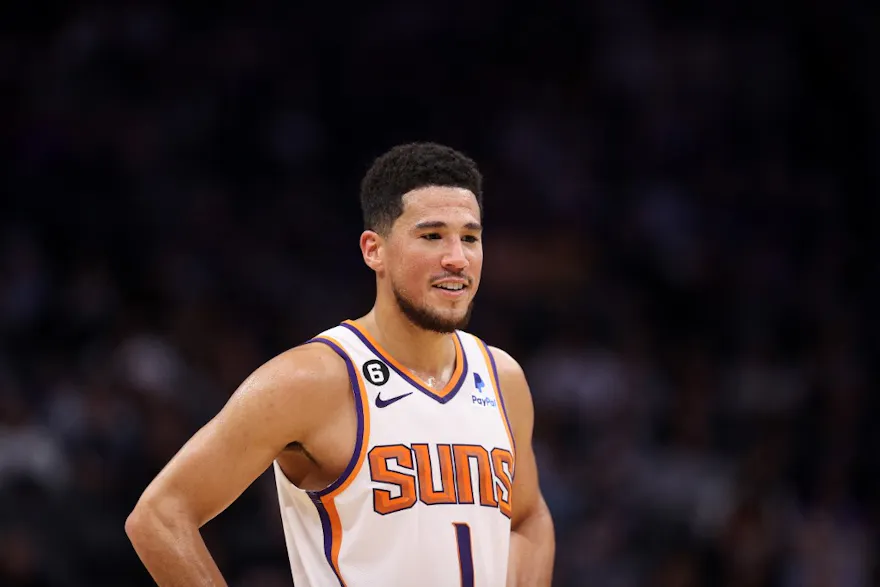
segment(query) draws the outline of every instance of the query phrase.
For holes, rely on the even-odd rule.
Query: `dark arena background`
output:
[[[219,409],[244,377],[269,357],[371,307],[374,280],[359,255],[358,181],[374,157],[398,142],[430,139],[459,148],[477,160],[485,174],[485,271],[470,330],[519,359],[531,383],[536,409],[535,448],[557,535],[555,587],[864,587],[880,585],[880,433],[877,389],[878,211],[880,140],[877,11],[867,3],[607,0],[518,4],[496,0],[431,2],[254,2],[233,11],[199,3],[143,2],[4,3],[0,10],[0,151],[3,161],[0,219],[0,584],[7,587],[135,587],[152,584],[124,533],[124,520],[149,481],[186,440]],[[228,510],[203,528],[203,535],[231,586],[274,587],[292,584],[272,479],[266,473]]]

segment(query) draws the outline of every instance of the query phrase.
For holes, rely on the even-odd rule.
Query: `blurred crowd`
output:
[[[355,6],[261,2],[236,11],[144,1],[109,4],[76,3],[47,12],[22,2],[0,7],[0,75],[5,189],[0,216],[0,584],[12,587],[138,586],[151,584],[123,532],[124,520],[144,487],[192,433],[216,412],[244,377],[269,357],[371,307],[374,279],[359,257],[358,181],[373,158],[398,141],[435,140],[460,148],[478,160],[486,177],[486,265],[471,330],[519,358],[531,383],[536,409],[536,446],[545,496],[555,517],[558,547],[554,587],[864,587],[880,584],[880,438],[871,334],[878,290],[871,211],[880,100],[867,61],[876,42],[854,9],[815,2],[795,15],[770,2],[673,3],[662,10],[646,0],[548,3],[530,10],[498,1],[388,2]],[[233,587],[291,585],[273,481],[267,472],[202,533]]]

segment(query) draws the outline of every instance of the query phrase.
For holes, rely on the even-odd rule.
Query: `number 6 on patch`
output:
[[[382,361],[374,359],[364,363],[362,370],[364,377],[368,379],[372,384],[380,386],[388,382],[390,378],[390,372],[388,366]]]
[[[465,523],[452,523],[455,529],[458,551],[462,587],[474,587],[474,574],[472,544],[470,527]]]

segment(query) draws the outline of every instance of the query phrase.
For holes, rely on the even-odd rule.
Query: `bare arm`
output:
[[[282,354],[263,365],[244,381],[221,411],[186,443],[146,489],[125,524],[125,529],[139,557],[160,587],[213,587],[227,585],[199,533],[199,528],[228,507],[267,468],[288,443],[305,438],[314,424],[316,413],[328,413],[328,403],[339,399],[340,394],[331,392],[348,385],[344,363],[323,345],[308,345]]]
[[[503,350],[491,348],[498,370],[499,381],[516,446],[516,458],[512,501],[511,536],[507,587],[550,587],[552,578],[555,549],[555,539],[552,517],[540,490],[538,472],[532,445],[532,435],[534,423],[534,410],[530,391],[524,374],[518,363]]]

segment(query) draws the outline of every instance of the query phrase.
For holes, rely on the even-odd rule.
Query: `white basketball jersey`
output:
[[[501,397],[494,360],[486,344],[465,332],[455,332],[456,368],[446,388],[433,391],[405,367],[389,356],[365,330],[349,320],[313,339],[310,343],[328,345],[346,361],[355,399],[358,433],[354,453],[343,475],[323,491],[303,492],[289,481],[276,462],[274,466],[282,519],[295,587],[505,587],[510,533],[510,508],[514,466],[513,440]]]

